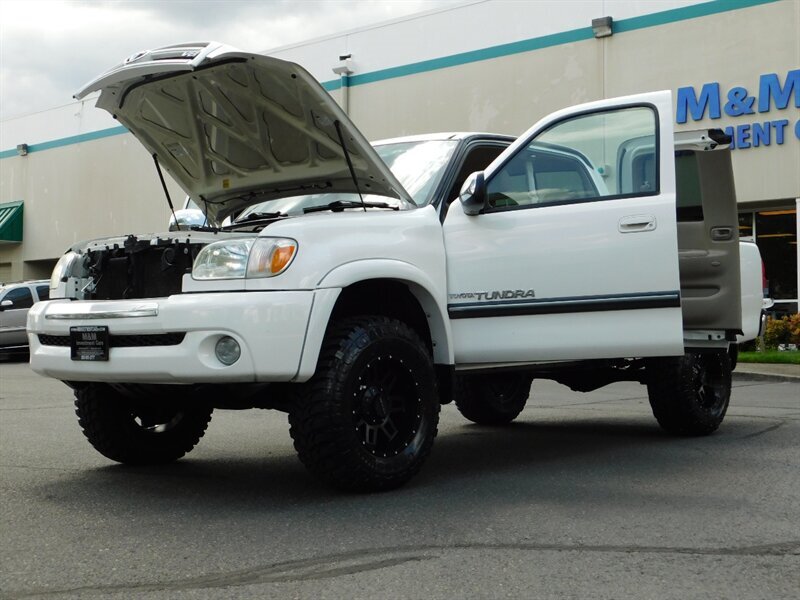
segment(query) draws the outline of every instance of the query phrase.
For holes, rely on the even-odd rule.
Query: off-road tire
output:
[[[212,408],[202,403],[187,402],[171,405],[135,401],[107,385],[100,383],[92,383],[75,390],[76,413],[85,436],[96,450],[106,457],[117,462],[134,465],[161,464],[177,460],[193,449],[205,432],[211,418]]]
[[[723,421],[729,404],[731,391],[731,369],[730,358],[727,352],[690,353],[678,358],[651,359],[646,364],[647,385],[650,404],[655,417],[662,428],[673,434],[692,436],[708,435],[715,431]]]
[[[503,373],[467,375],[458,374],[455,378],[454,393],[455,403],[462,416],[475,423],[483,425],[505,425],[517,418],[524,408],[529,397],[533,378],[530,374],[507,372]]]
[[[393,489],[405,483],[417,473],[430,452],[436,435],[440,407],[433,364],[428,349],[418,335],[403,322],[379,316],[350,317],[330,326],[323,343],[315,375],[306,383],[296,386],[294,401],[289,413],[290,433],[300,460],[313,474],[334,487],[350,491],[366,492]]]

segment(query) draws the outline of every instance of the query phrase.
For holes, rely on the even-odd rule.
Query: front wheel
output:
[[[416,474],[429,454],[437,431],[439,404],[435,375],[430,353],[418,335],[403,322],[383,317],[367,316],[346,319],[330,328],[323,343],[316,373],[310,381],[299,386],[293,406],[289,414],[290,432],[300,459],[311,472],[334,487],[356,491],[380,491],[400,486]]]
[[[729,404],[732,378],[730,357],[727,352],[710,352],[706,353],[688,353],[681,357],[649,360],[646,367],[648,395],[653,413],[661,427],[671,433],[681,435],[707,435],[715,431],[723,421]]]
[[[95,449],[109,459],[126,464],[160,464],[175,461],[193,449],[205,432],[211,418],[212,408],[200,402],[187,401],[174,403],[163,399],[133,399],[109,386],[101,383],[90,383],[75,390],[76,413],[84,434]]]

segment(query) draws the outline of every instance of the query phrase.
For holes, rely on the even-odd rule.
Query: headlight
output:
[[[215,242],[204,247],[195,259],[192,272],[192,277],[199,280],[252,278],[271,277],[279,274],[286,270],[294,257],[297,249],[297,241],[285,238],[250,238],[244,239]]]
[[[52,273],[49,286],[51,290],[57,289],[62,279],[71,275],[74,266],[80,255],[72,251],[67,251],[57,262]]]
[[[249,253],[255,239],[242,239],[216,242],[202,248],[194,262],[192,276],[196,279],[236,279],[245,277]]]

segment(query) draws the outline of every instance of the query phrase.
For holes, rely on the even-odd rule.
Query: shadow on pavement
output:
[[[328,489],[314,479],[291,453],[260,457],[251,456],[204,459],[188,457],[167,466],[135,467],[112,464],[99,468],[61,473],[57,480],[41,485],[40,490],[46,500],[62,504],[106,504],[114,510],[147,510],[162,505],[164,509],[189,508],[202,512],[222,509],[264,511],[340,502],[353,505],[406,503],[410,496],[459,503],[458,489],[468,489],[471,503],[484,495],[488,501],[505,490],[533,501],[554,496],[566,498],[583,496],[588,487],[606,488],[611,480],[660,480],[671,471],[687,469],[686,452],[698,453],[696,440],[672,438],[640,419],[612,421],[572,419],[557,423],[517,423],[501,428],[468,425],[452,428],[438,437],[432,454],[419,475],[402,489],[374,495],[352,495]],[[727,445],[712,437],[703,440],[715,441],[721,453]]]

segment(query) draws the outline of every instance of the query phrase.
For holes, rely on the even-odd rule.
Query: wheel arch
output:
[[[297,380],[305,380],[313,374],[326,328],[334,319],[361,314],[378,314],[407,321],[429,346],[436,364],[454,364],[450,327],[445,312],[444,291],[437,288],[426,274],[414,265],[399,260],[371,259],[348,263],[328,272],[318,283],[320,302],[315,301]]]

